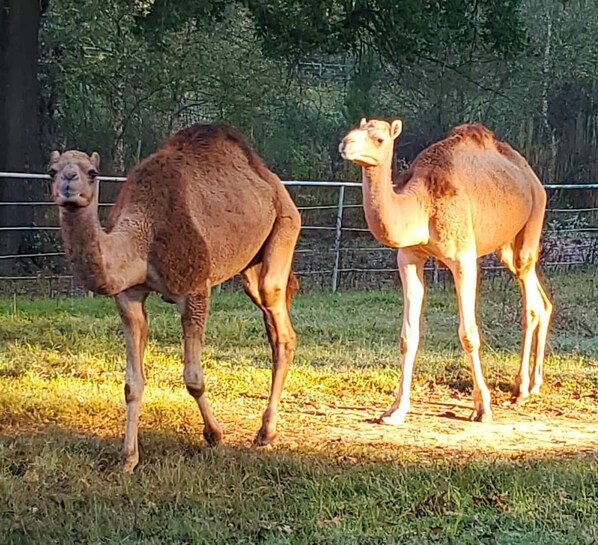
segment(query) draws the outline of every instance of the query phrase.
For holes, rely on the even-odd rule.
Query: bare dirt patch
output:
[[[493,406],[493,422],[486,424],[470,421],[471,406],[466,399],[435,399],[412,402],[412,410],[405,423],[399,426],[380,425],[374,419],[385,409],[382,405],[375,407],[320,405],[312,408],[304,407],[295,415],[287,414],[280,426],[280,442],[289,446],[298,446],[306,442],[339,443],[383,450],[411,449],[419,453],[456,455],[463,454],[488,454],[518,457],[580,453],[598,453],[598,418],[594,410],[577,415],[557,415],[547,411],[530,410],[530,405],[520,408],[508,406]]]

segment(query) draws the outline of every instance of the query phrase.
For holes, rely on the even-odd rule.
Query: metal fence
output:
[[[284,181],[303,216],[303,225],[295,256],[294,268],[307,284],[336,291],[340,287],[376,287],[396,281],[395,249],[383,247],[374,240],[366,226],[362,211],[360,183],[340,181],[291,181]],[[33,207],[33,221],[27,225],[4,225],[0,227],[0,236],[17,231],[26,232],[28,252],[0,254],[0,293],[16,292],[18,285],[21,292],[36,293],[36,287],[52,285],[58,281],[61,288],[50,288],[51,292],[77,292],[62,250],[56,207],[49,197],[49,184],[46,184],[47,199],[0,202],[0,215],[9,207]],[[561,185],[544,185],[550,195],[544,232],[542,264],[544,269],[567,270],[580,266],[598,264],[598,184],[565,184]],[[118,190],[117,185],[126,178],[100,176],[100,210],[104,216]],[[50,176],[43,174],[15,173],[0,172],[0,184],[9,180],[32,184],[47,182]],[[481,260],[481,269],[487,274],[498,274],[505,269],[492,255]],[[427,276],[437,282],[446,277],[446,272],[431,259],[426,267]],[[40,195],[39,187],[31,194]],[[117,184],[110,189],[109,184]]]

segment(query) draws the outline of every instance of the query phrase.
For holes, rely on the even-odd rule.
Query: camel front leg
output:
[[[121,458],[123,471],[130,472],[136,467],[139,461],[138,436],[138,429],[140,412],[145,380],[143,368],[143,357],[147,341],[148,327],[144,304],[149,292],[138,288],[132,288],[115,296],[116,305],[121,318],[126,346],[126,361],[125,384],[124,390],[126,403],[126,419],[124,443]]]
[[[493,419],[490,404],[490,394],[483,377],[479,353],[480,347],[480,337],[476,319],[477,277],[477,256],[473,253],[461,257],[457,262],[447,263],[454,277],[459,307],[460,316],[459,337],[469,362],[473,379],[473,393],[474,409],[472,415],[473,420],[484,422],[489,422]]]
[[[220,443],[222,439],[222,432],[219,424],[213,414],[205,393],[205,384],[203,370],[201,364],[201,356],[209,307],[209,300],[210,292],[208,287],[201,292],[188,295],[180,304],[181,316],[184,338],[184,365],[183,378],[188,392],[195,400],[200,410],[204,424],[204,430],[203,434],[208,444],[213,445]]]
[[[397,425],[402,424],[410,408],[410,392],[414,363],[418,348],[420,335],[421,313],[425,291],[424,278],[424,265],[427,257],[405,250],[399,250],[397,260],[402,286],[404,301],[403,323],[401,333],[401,377],[396,398],[388,410],[384,412],[380,419],[380,423]]]

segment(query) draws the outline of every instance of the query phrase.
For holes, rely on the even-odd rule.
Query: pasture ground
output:
[[[484,543],[493,544],[598,543],[598,282],[596,270],[547,278],[556,305],[542,396],[517,409],[506,404],[517,367],[520,341],[520,300],[518,286],[509,279],[481,285],[480,316],[485,345],[482,359],[495,410],[494,424],[469,423],[471,378],[457,338],[456,302],[452,291],[432,287],[428,293],[422,341],[414,379],[412,415],[403,427],[393,428],[372,423],[391,400],[399,373],[399,337],[402,307],[400,290],[298,295],[292,308],[300,342],[283,397],[279,442],[269,450],[250,447],[266,402],[270,373],[269,354],[259,313],[242,293],[222,293],[214,296],[203,358],[209,397],[225,432],[225,445],[208,449],[201,438],[200,415],[182,383],[180,328],[175,309],[154,298],[149,301],[150,341],[146,359],[147,380],[140,432],[141,463],[134,475],[121,475],[118,464],[124,421],[122,334],[112,301],[106,298],[40,300],[0,299],[0,542],[8,544],[171,544],[194,543],[327,544]]]

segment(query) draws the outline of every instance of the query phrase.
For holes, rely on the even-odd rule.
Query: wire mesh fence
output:
[[[304,181],[290,180],[284,182],[301,212],[303,224],[295,255],[294,268],[304,286],[335,291],[340,288],[377,288],[397,281],[396,250],[381,246],[370,234],[364,218],[360,183],[341,181]],[[0,173],[0,183],[26,183],[28,200],[13,200],[0,202],[0,250],[0,294],[22,293],[45,295],[86,293],[77,287],[64,256],[59,229],[57,208],[50,199],[49,176],[42,174],[16,173]],[[542,268],[559,273],[585,266],[598,265],[598,184],[545,185],[549,196],[542,246]],[[123,177],[100,177],[100,220],[104,219],[118,192]],[[480,267],[485,276],[495,277],[506,271],[494,255],[481,258]],[[429,260],[425,271],[432,282],[446,283],[449,277],[442,265]],[[226,285],[236,285],[234,280]]]

